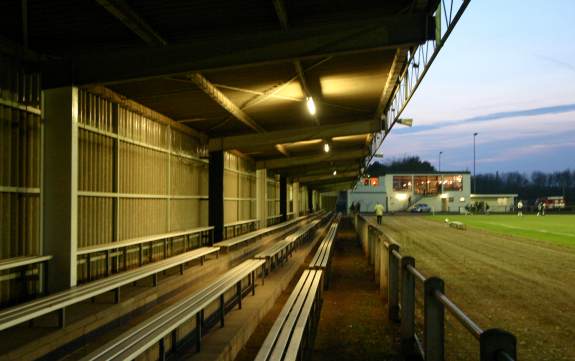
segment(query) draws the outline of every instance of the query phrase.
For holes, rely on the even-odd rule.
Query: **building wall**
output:
[[[40,76],[14,60],[0,54],[0,261],[21,256],[42,255],[41,216],[41,164],[42,130]],[[0,273],[0,305],[18,300],[20,295],[28,293],[33,294],[37,287],[37,282],[22,282],[18,275],[9,270]],[[28,271],[32,274],[38,274],[38,269]]]
[[[255,165],[252,160],[226,151],[224,154],[224,224],[228,224],[241,221],[256,220],[256,180]]]
[[[198,154],[202,147],[198,140],[149,115],[144,115],[134,110],[80,88],[78,103],[78,249],[141,237],[191,229],[208,225],[208,161]],[[105,272],[105,261],[92,264],[92,274],[96,276]],[[128,267],[138,264],[138,254],[129,255]],[[83,279],[86,263],[79,265],[78,278]],[[145,253],[157,251],[145,249]]]
[[[267,183],[267,190],[266,194],[267,206],[267,221],[268,225],[276,223],[280,221],[280,184],[279,175],[274,175],[268,174]]]
[[[472,202],[479,202],[483,201],[489,205],[489,212],[494,213],[501,213],[510,212],[514,205],[515,200],[515,196],[505,195],[498,196],[494,195],[474,195],[470,198]]]

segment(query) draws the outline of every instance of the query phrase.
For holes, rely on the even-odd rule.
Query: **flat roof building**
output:
[[[361,212],[372,212],[377,201],[383,204],[387,212],[393,212],[410,211],[419,204],[424,204],[430,206],[432,212],[450,212],[465,213],[465,206],[476,201],[483,201],[489,204],[491,212],[506,212],[510,210],[517,195],[484,195],[471,193],[471,177],[468,171],[454,172],[435,172],[417,173],[397,172],[375,177],[368,177],[362,178],[356,183],[355,187],[347,191],[347,209],[354,203],[359,203]]]

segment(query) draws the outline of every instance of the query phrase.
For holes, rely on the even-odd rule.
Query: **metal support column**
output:
[[[77,284],[77,253],[78,198],[77,194],[78,188],[78,90],[75,86],[44,90],[44,119],[43,210],[43,227],[44,235],[43,254],[53,255],[50,265],[51,271],[48,278],[47,289],[51,292],[67,289]]]
[[[256,171],[256,218],[258,219],[259,227],[263,228],[267,226],[267,169],[260,169]]]
[[[287,220],[287,179],[285,175],[280,175],[280,207],[281,221],[284,222]]]
[[[209,225],[214,227],[214,238],[216,242],[223,240],[224,206],[224,155],[223,151],[217,151],[215,152],[210,152],[209,157]]]

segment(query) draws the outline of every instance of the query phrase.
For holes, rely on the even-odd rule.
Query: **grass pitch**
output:
[[[491,231],[496,233],[522,237],[538,240],[547,241],[557,244],[575,247],[575,215],[563,215],[549,214],[540,218],[535,215],[525,215],[521,217],[514,215],[439,215],[427,216],[431,219],[442,222],[447,218],[451,221],[459,221],[471,228],[481,229]]]

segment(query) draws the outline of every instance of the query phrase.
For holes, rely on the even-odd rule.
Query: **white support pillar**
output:
[[[44,254],[53,256],[49,266],[47,289],[52,292],[69,288],[77,284],[77,225],[78,221],[77,208],[78,198],[77,194],[78,186],[78,89],[74,87],[64,87],[44,91],[44,122],[43,207],[43,229],[44,235],[43,242]]]
[[[294,217],[299,217],[300,213],[300,186],[299,182],[293,182],[292,186],[293,200],[293,207]]]
[[[256,217],[259,221],[259,227],[263,228],[267,226],[267,170],[265,169],[258,169],[256,172]]]

